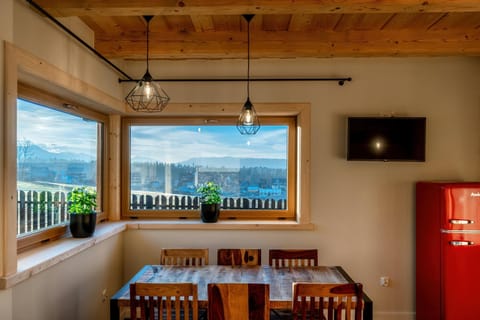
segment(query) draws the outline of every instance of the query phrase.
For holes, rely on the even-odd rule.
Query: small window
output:
[[[220,185],[222,190],[221,219],[263,219],[293,218],[295,205],[295,176],[296,168],[295,145],[296,137],[294,117],[263,117],[261,130],[255,136],[244,136],[239,133],[235,125],[236,117],[211,120],[205,123],[193,118],[165,119],[125,119],[124,130],[127,147],[124,157],[127,169],[124,178],[127,188],[125,198],[126,216],[135,217],[182,218],[198,218],[199,198],[196,190],[198,186],[208,181],[212,181]]]
[[[65,227],[69,220],[68,212],[67,193],[77,186],[89,186],[97,190],[100,206],[96,209],[101,211],[101,191],[102,159],[103,123],[97,120],[79,115],[82,111],[77,107],[65,105],[66,111],[73,110],[76,114],[60,111],[46,101],[35,99],[22,98],[17,99],[17,238],[21,239],[34,235],[45,234],[39,239],[55,237],[65,232]]]

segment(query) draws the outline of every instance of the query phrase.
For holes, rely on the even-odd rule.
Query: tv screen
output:
[[[425,149],[426,121],[426,117],[348,117],[347,130],[347,160],[399,161],[425,161]]]

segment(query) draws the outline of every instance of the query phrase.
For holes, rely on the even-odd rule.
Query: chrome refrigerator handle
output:
[[[473,220],[463,219],[451,219],[450,218],[449,223],[454,224],[458,224],[462,225],[467,224],[473,224],[474,222]]]
[[[474,242],[472,241],[456,240],[451,240],[453,241],[449,241],[449,244],[453,246],[469,246],[474,245]]]

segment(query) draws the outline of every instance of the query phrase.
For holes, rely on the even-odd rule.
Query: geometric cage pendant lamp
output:
[[[143,17],[147,23],[147,29],[146,33],[147,37],[147,52],[146,59],[147,67],[146,72],[142,78],[128,94],[125,99],[129,106],[134,110],[140,112],[160,112],[166,107],[170,99],[166,92],[155,82],[149,72],[149,24],[153,16],[143,16]]]
[[[237,128],[239,132],[243,135],[255,135],[260,128],[260,123],[255,109],[253,105],[250,100],[250,50],[250,21],[255,15],[251,14],[242,15],[247,22],[248,41],[247,42],[248,47],[247,68],[247,99],[242,108],[241,112],[237,121]]]

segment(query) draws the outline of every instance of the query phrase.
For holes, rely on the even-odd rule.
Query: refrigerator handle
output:
[[[468,224],[473,224],[474,222],[473,220],[465,219],[450,219],[449,222],[451,224],[457,224],[461,225]]]
[[[449,244],[453,246],[470,246],[474,245],[474,242],[472,241],[456,240],[451,240],[453,241],[449,241]]]

